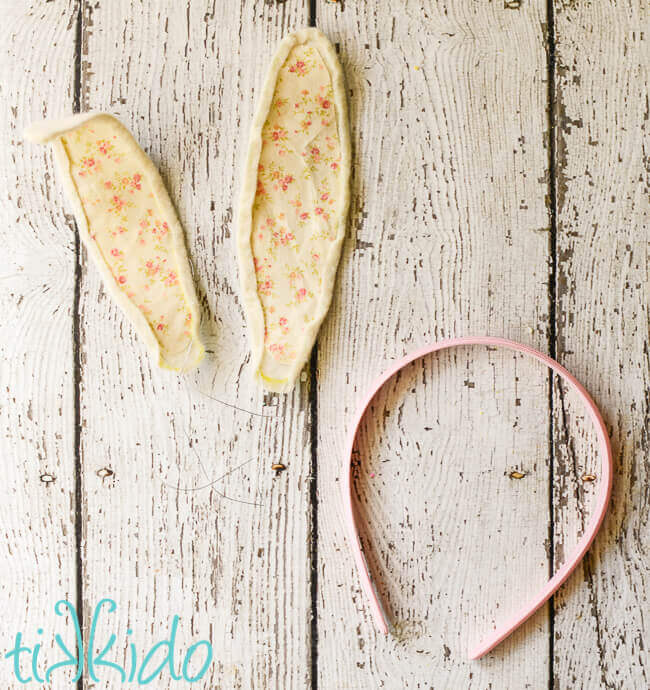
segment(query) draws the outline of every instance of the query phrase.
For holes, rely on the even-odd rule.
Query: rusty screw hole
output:
[[[512,471],[509,475],[511,479],[521,479],[525,477],[527,473],[523,473],[519,471],[515,470],[516,471]]]
[[[96,471],[97,476],[103,479],[110,477],[114,475],[114,472],[110,469],[105,467],[100,469]]]
[[[48,473],[43,473],[45,474],[40,475],[40,480],[41,482],[46,484],[53,483],[56,479],[57,478]]]

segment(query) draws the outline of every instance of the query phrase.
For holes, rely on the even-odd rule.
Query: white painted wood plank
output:
[[[548,153],[545,147],[546,63],[544,44],[545,2],[526,2],[517,10],[505,9],[503,3],[413,3],[396,6],[379,2],[318,4],[318,23],[339,46],[347,78],[356,165],[349,240],[343,257],[335,303],[320,341],[318,381],[319,515],[319,686],[324,688],[413,687],[541,687],[548,681],[549,640],[546,608],[483,662],[467,662],[467,651],[495,621],[501,621],[546,581],[549,565],[548,379],[544,370],[525,359],[479,349],[442,356],[415,365],[376,400],[374,417],[366,422],[360,442],[359,505],[368,519],[369,560],[397,632],[385,639],[378,635],[359,587],[341,524],[340,469],[346,427],[364,390],[392,359],[433,340],[454,335],[487,333],[508,336],[548,350],[549,214],[545,204]],[[518,482],[508,476],[517,467],[527,474]]]
[[[0,636],[3,646],[0,680],[1,687],[19,687],[11,662],[3,657],[21,631],[27,647],[42,642],[40,671],[62,658],[51,649],[54,635],[59,632],[67,642],[73,643],[72,629],[53,610],[57,599],[76,600],[74,509],[74,433],[72,315],[74,292],[74,227],[64,212],[49,150],[24,143],[21,130],[30,122],[65,112],[72,108],[75,3],[44,4],[38,8],[7,1],[0,3],[0,99],[3,103],[0,154],[0,384],[4,397],[0,406],[0,455],[3,469],[0,508],[0,611]],[[28,655],[23,655],[23,678],[32,677]],[[64,685],[71,675],[63,670],[51,677]]]
[[[648,433],[650,376],[648,361],[648,146],[648,113],[650,13],[646,2],[606,2],[598,3],[556,3],[556,79],[558,175],[558,357],[582,379],[601,407],[611,432],[615,466],[613,501],[602,531],[572,583],[557,599],[554,646],[556,687],[650,688],[648,649],[650,579],[648,486],[650,482]],[[591,436],[584,437],[566,454],[560,454],[556,475],[556,542],[566,547],[557,553],[558,566],[568,546],[575,543],[592,508],[596,486],[580,479],[586,468],[597,475],[600,461]],[[571,399],[563,401],[556,388],[557,429],[562,433],[562,415],[573,421],[583,412]]]
[[[319,22],[341,47],[349,84],[358,163],[351,231],[333,311],[319,346],[319,683],[321,687],[545,687],[549,673],[544,613],[484,662],[469,665],[462,660],[469,644],[542,582],[546,574],[547,436],[544,371],[518,357],[477,350],[415,364],[378,399],[361,437],[360,497],[372,565],[398,634],[386,641],[377,638],[353,572],[339,519],[339,464],[345,426],[363,389],[392,357],[439,336],[473,332],[503,333],[546,348],[546,243],[543,54],[542,5],[519,9],[409,6],[395,18],[381,5],[342,9],[322,2]],[[103,291],[91,266],[85,266],[82,301],[86,621],[99,597],[113,596],[120,607],[107,628],[124,638],[129,623],[141,650],[163,637],[175,613],[182,615],[178,649],[204,636],[214,641],[218,660],[204,687],[304,687],[309,681],[308,465],[307,392],[302,390],[278,407],[284,426],[230,412],[177,385],[173,376],[159,373]],[[648,23],[639,6],[585,8],[578,4],[557,6],[559,205],[558,351],[561,358],[591,389],[612,427],[617,469],[613,510],[590,558],[556,599],[553,673],[556,687],[644,687],[649,684],[644,645],[648,580],[647,433],[647,205],[642,184],[648,77],[640,28]],[[74,426],[72,369],[73,230],[46,150],[22,146],[20,131],[30,120],[71,110],[76,7],[47,4],[34,13],[6,4],[0,88],[6,103],[3,262],[2,380],[9,397],[1,409],[7,500],[0,512],[5,548],[0,588],[3,639],[44,626],[47,635],[71,630],[52,614],[59,597],[74,599]],[[165,3],[141,7],[100,4],[85,12],[84,105],[108,109],[121,116],[158,163],[178,204],[198,271],[214,357],[197,380],[202,388],[254,410],[268,403],[248,382],[231,242],[233,189],[253,101],[275,41],[306,14],[292,6],[193,7],[187,16]],[[592,504],[595,486],[579,478],[598,471],[598,460],[581,409],[556,387],[555,566],[576,541]],[[218,487],[231,496],[262,501],[263,508],[225,502],[214,490],[177,496],[162,481],[203,482],[182,429],[191,424],[197,450],[215,474],[251,456],[257,459]],[[281,457],[290,471],[274,479],[267,467]],[[0,685],[13,686],[10,664],[0,664]],[[36,34],[48,37],[37,51],[21,49]],[[506,476],[515,467],[528,472],[519,482]],[[94,472],[104,466],[116,473],[102,481]],[[43,470],[57,478],[47,487],[38,480]]]
[[[256,2],[193,2],[180,12],[177,1],[135,4],[126,1],[93,3],[85,12],[83,106],[117,113],[159,166],[186,230],[189,252],[195,263],[210,356],[198,374],[183,379],[157,370],[119,312],[103,292],[94,267],[85,265],[82,290],[83,374],[82,394],[85,539],[85,593],[86,611],[102,597],[111,595],[120,606],[111,626],[125,632],[128,623],[143,650],[168,632],[174,613],[181,616],[178,646],[184,652],[197,639],[211,639],[216,654],[212,670],[196,687],[263,688],[305,687],[309,676],[309,553],[308,549],[310,437],[308,431],[309,407],[305,388],[279,400],[266,396],[252,383],[234,252],[233,207],[255,99],[277,41],[294,26],[306,24],[305,11],[298,2],[279,6]],[[196,456],[201,457],[209,477],[217,477],[249,459],[253,461],[213,488],[193,493],[180,493],[164,485],[180,481],[185,486],[206,484]],[[230,402],[280,418],[265,421],[225,407],[195,392],[187,399],[186,382]],[[255,507],[222,499],[216,489],[236,499],[261,503]],[[289,469],[275,477],[269,466],[280,459]],[[95,472],[106,465],[115,475],[102,481]],[[167,675],[155,687],[178,687]]]

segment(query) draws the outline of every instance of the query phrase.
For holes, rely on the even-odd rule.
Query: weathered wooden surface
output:
[[[650,13],[647,2],[556,3],[557,59],[555,89],[556,109],[558,249],[557,339],[559,359],[584,381],[602,408],[611,433],[615,465],[613,501],[602,531],[571,584],[559,594],[555,619],[554,670],[556,687],[650,688],[650,660],[647,643],[650,582],[650,448],[648,434],[650,376],[648,353],[649,131]],[[565,546],[576,541],[590,509],[595,487],[580,481],[586,458],[597,475],[594,446],[578,438],[574,449],[557,457],[555,514],[556,543]],[[555,404],[558,434],[563,434],[562,415],[572,424],[583,412],[556,389]],[[558,550],[556,561],[559,566],[563,552]]]
[[[328,2],[284,2],[144,2],[39,3],[37,10],[4,1],[0,91],[8,107],[2,132],[2,384],[7,396],[0,409],[5,477],[0,512],[3,546],[0,637],[8,648],[16,633],[69,631],[51,610],[56,599],[76,597],[79,564],[86,638],[94,604],[108,596],[120,607],[98,633],[116,632],[120,651],[129,625],[141,650],[162,638],[176,613],[181,617],[177,647],[208,637],[216,650],[212,671],[197,688],[502,688],[647,688],[648,497],[647,224],[648,18],[640,3],[558,2],[551,18],[545,2]],[[290,396],[266,396],[251,383],[234,256],[233,219],[243,155],[257,91],[279,38],[312,19],[336,42],[347,78],[355,167],[350,227],[332,310],[319,341],[316,371]],[[76,256],[73,225],[47,150],[23,145],[19,132],[30,120],[70,112],[76,99],[82,109],[104,109],[119,116],[159,166],[184,225],[196,271],[210,356],[197,374],[181,378],[158,371],[101,285],[83,250]],[[613,509],[585,565],[554,600],[484,661],[466,662],[467,649],[539,587],[576,541],[589,513],[596,485],[580,478],[599,469],[591,431],[570,394],[550,385],[546,370],[522,357],[478,348],[424,359],[394,380],[378,398],[359,438],[356,482],[369,561],[396,632],[385,640],[378,635],[357,581],[341,524],[341,455],[348,420],[368,383],[396,357],[433,339],[471,333],[505,335],[553,352],[588,385],[611,425],[617,468]],[[197,390],[271,417],[263,419],[218,404]],[[213,487],[191,492],[174,489],[200,486],[251,459]],[[10,664],[2,661],[0,686],[14,687]],[[310,486],[312,453],[318,462],[317,493]],[[270,473],[274,459],[289,466],[281,476]],[[57,478],[47,486],[38,479],[45,471]],[[180,687],[166,677],[156,688]],[[120,687],[109,674],[101,687]]]
[[[53,182],[53,166],[47,150],[23,143],[22,130],[26,123],[72,109],[75,52],[74,35],[74,8],[63,3],[58,7],[48,4],[32,10],[9,0],[0,3],[0,98],[3,103],[0,156],[0,344],[2,402],[0,406],[0,456],[2,460],[2,493],[0,501],[0,595],[2,655],[12,647],[17,633],[22,632],[29,647],[41,640],[44,656],[51,652],[52,637],[68,627],[53,611],[57,599],[76,600],[75,528],[73,332],[74,276],[74,226],[64,210],[61,191]],[[3,659],[0,668],[0,687],[17,687],[11,663]],[[25,677],[30,677],[29,660],[21,665]],[[43,39],[26,53],[36,34]],[[36,634],[40,625],[44,636]]]
[[[479,663],[466,661],[469,648],[548,577],[548,379],[544,370],[524,358],[478,349],[430,358],[414,365],[378,398],[360,440],[358,491],[365,520],[371,567],[398,633],[385,639],[375,629],[352,566],[340,520],[340,463],[347,423],[363,391],[390,360],[432,340],[461,334],[498,333],[548,350],[549,211],[544,204],[548,155],[545,145],[546,63],[543,33],[545,3],[528,3],[516,12],[496,3],[468,4],[408,2],[398,13],[387,3],[346,3],[343,10],[322,2],[318,21],[339,47],[348,81],[356,161],[351,228],[339,276],[340,288],[319,347],[318,430],[319,457],[334,459],[319,466],[319,685],[323,687],[536,687],[549,676],[547,612],[543,611],[490,657]],[[527,473],[522,480],[509,479],[515,467]]]
[[[122,606],[115,619],[122,628],[139,626],[147,649],[171,623],[174,613],[182,616],[178,643],[182,650],[197,639],[211,639],[217,658],[202,687],[299,687],[308,681],[310,599],[308,544],[310,450],[306,392],[280,399],[277,407],[254,386],[246,364],[245,330],[238,295],[232,219],[236,196],[235,173],[240,170],[256,90],[264,75],[265,61],[282,35],[307,21],[304,10],[287,8],[283,11],[258,3],[193,2],[186,13],[174,1],[134,5],[127,0],[86,6],[83,25],[82,108],[113,111],[127,125],[160,168],[186,231],[189,252],[194,262],[204,313],[204,330],[211,353],[198,374],[180,377],[157,370],[110,299],[103,294],[96,270],[84,260],[81,315],[83,345],[81,406],[84,423],[82,447],[84,482],[84,609],[110,594]],[[209,489],[180,493],[167,485],[199,486],[250,459],[250,463]],[[276,417],[265,420],[223,407],[194,389]],[[269,465],[281,457],[291,470],[275,478]],[[106,465],[116,474],[102,481],[95,472]],[[219,493],[257,505],[225,500]],[[156,687],[176,687],[167,679]]]

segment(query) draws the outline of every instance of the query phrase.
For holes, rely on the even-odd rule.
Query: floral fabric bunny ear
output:
[[[25,130],[25,138],[38,142],[52,142],[57,165],[75,216],[81,237],[102,276],[106,287],[126,314],[161,366],[181,372],[196,366],[203,357],[204,349],[198,334],[199,310],[180,223],[156,167],[141,149],[127,129],[112,116],[99,113],[87,113],[58,121],[38,123]]]
[[[271,64],[252,129],[242,188],[237,241],[243,300],[248,323],[255,372],[267,389],[279,392],[289,391],[309,355],[330,303],[344,235],[349,202],[350,150],[346,104],[342,71],[332,45],[317,29],[303,29],[287,37],[281,44]]]

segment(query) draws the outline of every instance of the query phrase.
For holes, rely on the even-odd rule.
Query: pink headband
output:
[[[508,636],[542,606],[563,583],[579,563],[591,544],[603,520],[611,494],[612,478],[612,456],[610,442],[603,419],[597,407],[585,389],[567,370],[554,360],[530,347],[513,341],[495,337],[458,337],[421,348],[398,361],[376,380],[357,411],[349,434],[342,486],[343,490],[348,537],[363,589],[370,601],[371,610],[377,626],[384,634],[388,634],[388,623],[370,578],[368,567],[361,548],[352,497],[352,474],[351,459],[357,431],[368,406],[381,387],[397,372],[413,361],[430,353],[460,346],[473,345],[487,345],[500,347],[529,355],[548,366],[574,388],[588,409],[596,429],[603,458],[602,463],[600,487],[595,512],[583,536],[566,562],[531,601],[498,629],[493,632],[471,652],[470,659],[477,659],[489,652]]]

